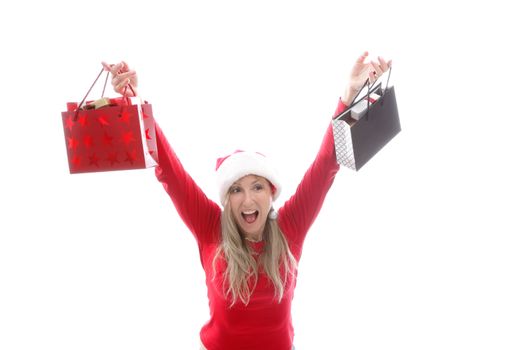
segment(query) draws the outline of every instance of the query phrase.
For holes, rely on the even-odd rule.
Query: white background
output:
[[[0,207],[0,349],[198,349],[198,333],[208,316],[206,290],[195,241],[182,222],[151,169],[69,176],[60,114],[67,101],[80,100],[98,73],[101,59],[114,62],[124,59],[139,72],[141,95],[153,104],[154,115],[189,172],[211,198],[217,199],[214,178],[215,159],[238,148],[255,148],[274,158],[284,182],[283,200],[291,195],[315,155],[355,58],[364,50],[393,59],[392,81],[395,85],[403,131],[358,173],[342,168],[305,243],[293,308],[296,349],[525,349],[525,253],[523,139],[523,19],[511,1],[485,2],[440,1],[436,3],[379,1],[260,2],[242,1],[140,2],[129,1],[22,1],[0,5],[0,94],[2,102]]]

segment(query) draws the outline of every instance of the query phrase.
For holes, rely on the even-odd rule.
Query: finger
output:
[[[129,71],[131,72],[120,73],[115,76],[113,80],[112,79],[112,84],[116,85],[120,84],[123,80],[129,79],[130,80],[135,79],[136,81],[136,72],[134,71]],[[115,83],[113,83],[114,80]]]
[[[131,78],[131,77],[136,75],[136,72],[134,71],[129,71],[127,72],[118,74],[120,75],[118,76],[124,79]]]
[[[385,61],[383,57],[379,56],[378,59],[380,66],[383,71],[384,72],[388,70],[389,68],[389,64]]]
[[[112,82],[112,84],[116,89],[116,85],[117,86],[122,83],[122,79],[118,75],[114,75],[111,82]]]
[[[115,90],[121,93],[124,89],[130,82],[130,80],[129,79],[125,79],[117,85],[115,86]]]
[[[109,65],[110,67],[110,71],[113,76],[116,76],[122,68],[122,64],[120,63],[116,63],[118,64],[113,64]]]
[[[388,63],[388,67],[391,68],[392,66],[392,60],[389,60]]]
[[[374,71],[370,71],[368,75],[369,75],[369,78],[370,84],[374,85],[373,84],[377,79],[377,73]]]
[[[377,73],[377,77],[379,77],[383,72],[383,70],[381,68],[379,63],[374,61],[372,61],[370,62],[372,66],[374,71]]]
[[[111,72],[112,75],[116,75],[118,71],[121,67],[120,64],[109,64],[103,61],[101,62],[105,70]]]
[[[112,80],[112,84],[115,90],[115,91],[120,92],[120,89],[121,91],[123,87],[127,85],[127,83],[126,82],[130,79],[123,79],[118,76],[113,79]]]
[[[360,63],[360,64],[364,63],[364,62],[368,55],[368,51],[366,51],[360,56],[359,56],[356,62],[356,63]]]
[[[122,73],[130,71],[128,64],[124,61],[121,61],[122,67],[121,66],[121,71]]]
[[[107,63],[104,61],[101,62],[101,63],[105,71],[106,71],[110,72],[111,70],[111,65]]]
[[[124,78],[123,78],[122,74],[117,72],[118,66],[117,68],[113,68],[117,66],[115,65],[114,65],[110,67],[112,67],[112,84],[115,86],[119,84],[123,81]],[[113,73],[114,70],[115,73]]]

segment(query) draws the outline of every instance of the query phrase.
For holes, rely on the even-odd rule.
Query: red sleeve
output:
[[[340,114],[347,108],[348,108],[348,106],[342,102],[342,101],[339,97],[338,105],[334,114],[333,118],[337,117]]]
[[[314,161],[305,174],[295,193],[279,210],[278,218],[279,226],[287,237],[292,250],[295,251],[296,257],[300,256],[303,242],[307,232],[317,216],[321,208],[327,193],[330,188],[339,169],[339,165],[336,160],[332,125],[330,125],[326,132],[319,151]],[[340,99],[334,116],[339,115],[346,107]]]
[[[183,221],[194,235],[200,245],[202,243],[216,241],[218,237],[220,226],[221,209],[216,203],[209,199],[186,171],[168,142],[160,127],[156,123],[156,130],[158,154],[158,165],[155,170],[155,175],[162,184],[170,197]]]

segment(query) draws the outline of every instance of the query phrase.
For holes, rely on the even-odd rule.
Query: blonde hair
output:
[[[280,302],[283,298],[285,287],[289,279],[294,279],[296,275],[297,263],[289,248],[286,238],[280,229],[275,219],[267,218],[263,234],[264,250],[257,261],[254,257],[252,249],[245,241],[236,223],[228,201],[226,202],[221,219],[222,241],[217,250],[213,260],[214,278],[216,277],[216,259],[223,258],[226,262],[226,269],[224,273],[223,289],[225,296],[231,295],[231,308],[239,299],[243,304],[247,305],[258,281],[259,266],[263,268],[265,273],[274,286],[274,297]],[[284,274],[280,273],[282,265]]]

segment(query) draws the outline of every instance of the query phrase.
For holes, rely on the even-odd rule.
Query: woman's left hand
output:
[[[376,61],[372,60],[369,62],[364,62],[368,56],[368,52],[365,51],[356,61],[350,74],[349,81],[341,98],[341,101],[348,106],[353,100],[361,88],[366,83],[367,78],[370,79],[370,84],[372,84],[385,72],[392,66],[392,60],[387,62],[380,55]]]

